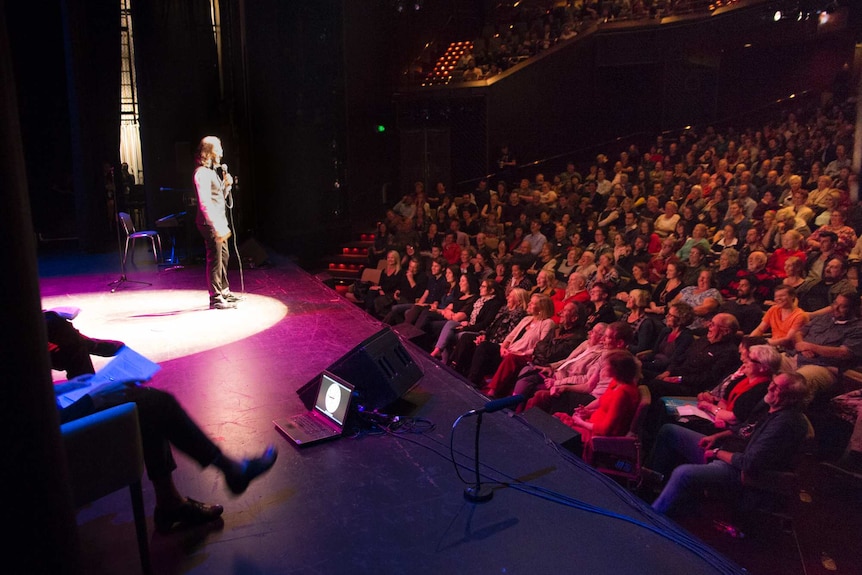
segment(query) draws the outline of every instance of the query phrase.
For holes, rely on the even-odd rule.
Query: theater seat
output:
[[[625,479],[631,487],[639,482],[641,475],[641,467],[644,459],[642,437],[647,412],[651,402],[651,395],[648,386],[640,385],[638,388],[640,400],[628,433],[624,436],[617,437],[605,436],[593,436],[591,440],[592,446],[592,454],[590,463],[599,471],[605,474]]]
[[[147,528],[142,495],[142,479],[144,468],[142,443],[137,408],[134,403],[125,403],[61,425],[61,431],[75,507],[81,507],[127,486],[130,492],[141,564],[144,573],[150,573],[150,563]]]

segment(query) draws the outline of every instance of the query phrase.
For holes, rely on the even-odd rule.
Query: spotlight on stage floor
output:
[[[143,291],[123,291],[115,293],[83,293],[44,297],[42,303],[43,309],[65,306],[78,307],[81,311],[73,322],[78,330],[91,337],[123,341],[141,354],[158,363],[217,348],[243,339],[272,327],[287,314],[288,308],[275,298],[248,294],[235,310],[210,310],[208,306],[208,293],[203,290],[147,290]],[[96,370],[106,363],[110,358],[93,357]],[[54,372],[55,379],[63,379],[63,373]]]

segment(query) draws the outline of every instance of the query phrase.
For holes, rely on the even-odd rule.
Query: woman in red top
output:
[[[589,405],[578,408],[571,416],[565,413],[554,413],[555,417],[580,432],[584,446],[583,459],[590,463],[592,458],[591,437],[596,436],[624,436],[628,431],[640,400],[637,386],[641,376],[641,364],[628,350],[615,349],[607,352],[602,359],[603,364],[601,377],[610,377],[611,381],[606,391],[595,401]]]
[[[795,230],[788,230],[782,235],[781,239],[782,247],[775,250],[769,259],[766,269],[774,276],[782,280],[786,277],[785,262],[791,257],[796,257],[805,261],[806,257],[805,252],[800,249],[803,239],[802,234]]]

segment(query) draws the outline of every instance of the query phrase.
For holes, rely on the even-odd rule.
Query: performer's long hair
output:
[[[197,149],[197,161],[198,165],[206,167],[212,167],[212,164],[215,159],[215,155],[213,151],[214,146],[220,143],[219,137],[214,136],[205,136],[200,142]]]

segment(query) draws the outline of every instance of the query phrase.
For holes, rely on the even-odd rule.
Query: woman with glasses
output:
[[[713,390],[698,394],[698,408],[713,417],[715,421],[709,422],[701,418],[691,418],[685,426],[707,435],[746,420],[765,395],[770,382],[781,366],[782,358],[779,352],[771,345],[751,345],[757,342],[763,342],[762,338],[746,337],[738,346],[743,365]]]

